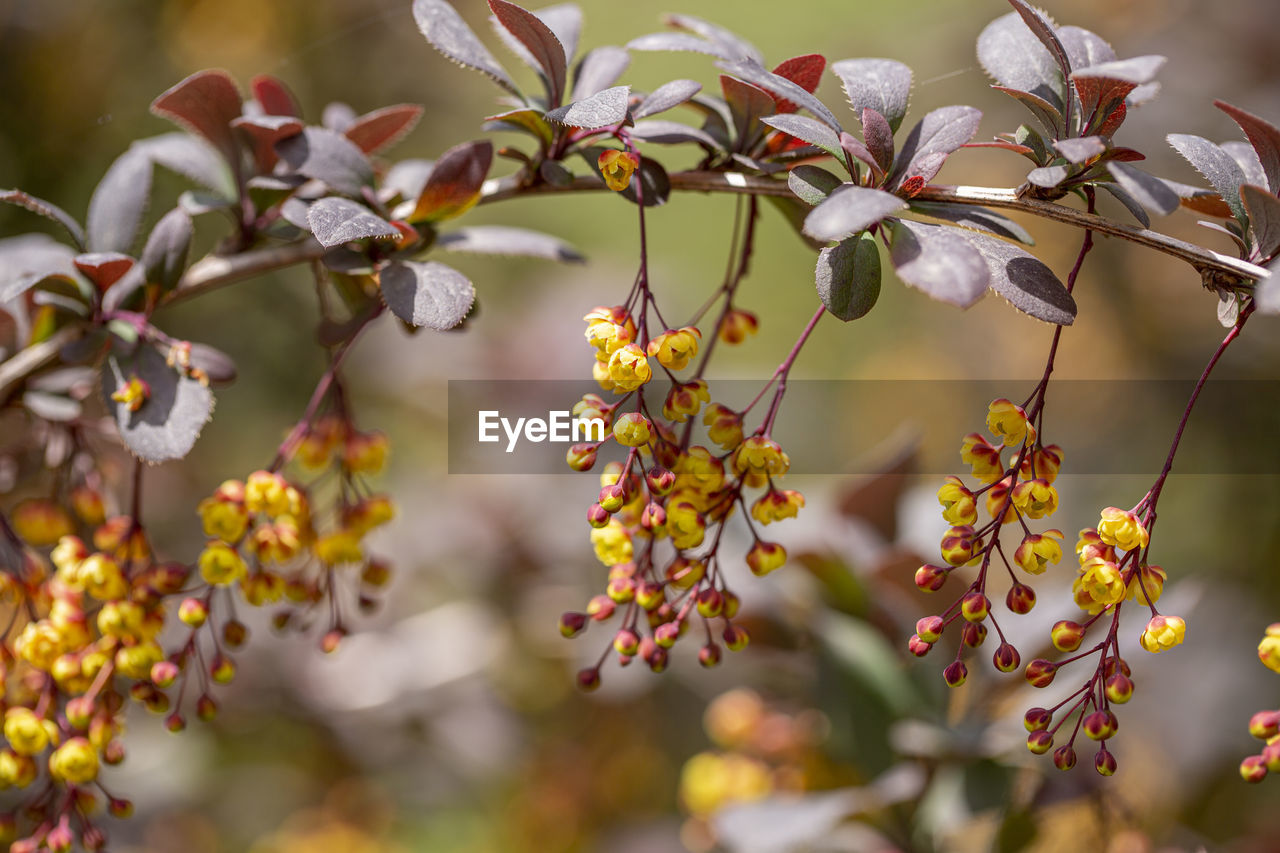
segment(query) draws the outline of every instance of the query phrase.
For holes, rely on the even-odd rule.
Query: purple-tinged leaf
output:
[[[322,114],[321,126],[336,133],[343,133],[357,120],[357,114],[351,106],[342,102],[331,102],[324,107]]]
[[[1166,57],[1159,55],[1144,55],[1128,59],[1111,61],[1078,70],[1072,73],[1072,79],[1087,78],[1102,79],[1128,83],[1135,87],[1152,81],[1166,62]]]
[[[947,221],[966,228],[1021,242],[1028,245],[1034,245],[1034,239],[1021,225],[997,212],[982,207],[936,202],[913,201],[910,204],[910,209],[917,214]]]
[[[1157,82],[1152,82],[1137,87],[1132,91],[1126,99],[1126,104],[1131,108],[1135,108],[1143,105],[1151,101],[1158,95],[1161,90],[1161,84]]]
[[[1049,103],[1061,114],[1065,96],[1065,81],[1059,64],[1042,42],[1028,27],[1018,12],[1011,12],[993,21],[983,30],[978,39],[977,50],[979,61],[988,74],[1006,89],[1031,93]]]
[[[564,125],[592,130],[620,124],[626,119],[629,101],[630,86],[625,85],[607,89],[581,101],[572,103],[546,113],[547,119]]]
[[[567,243],[551,235],[526,229],[502,226],[474,226],[438,235],[435,246],[442,250],[491,255],[531,257],[563,262],[581,263],[584,257]]]
[[[1145,229],[1150,227],[1150,219],[1142,205],[1121,187],[1117,184],[1109,182],[1102,182],[1097,185],[1117,199]]]
[[[711,150],[723,150],[719,142],[703,130],[671,121],[655,119],[638,122],[630,131],[632,137],[642,141],[667,145],[691,142],[705,146]]]
[[[366,155],[351,141],[339,133],[325,128],[305,127],[302,133],[282,140],[276,144],[276,151],[283,161],[296,173],[322,182],[335,192],[359,198],[363,189],[373,184],[373,169]]]
[[[124,443],[140,459],[153,464],[182,458],[190,451],[211,416],[214,400],[207,385],[168,365],[165,357],[153,346],[140,346],[130,357],[109,356],[102,372],[102,391],[108,410],[112,412]],[[111,395],[130,381],[135,375],[147,384],[149,394],[136,411],[131,411],[128,404],[112,400]]]
[[[454,63],[480,72],[514,95],[520,94],[515,84],[507,73],[452,6],[444,0],[414,0],[413,5],[414,18],[422,34],[437,51]]]
[[[760,131],[759,119],[774,112],[777,104],[769,93],[751,84],[730,76],[720,75],[720,81],[725,100],[732,116],[736,132],[735,150],[741,152],[753,147]]]
[[[880,190],[850,185],[835,192],[807,215],[804,224],[804,233],[818,240],[842,240],[879,222],[885,218],[906,208],[908,204],[896,196]]]
[[[204,187],[225,198],[234,198],[236,193],[235,183],[229,167],[213,148],[201,139],[184,133],[174,132],[137,141],[130,147],[144,151],[153,162]]]
[[[1147,210],[1162,215],[1168,215],[1179,208],[1180,200],[1177,194],[1160,179],[1126,163],[1113,161],[1107,164],[1108,170],[1117,183],[1122,187]]]
[[[66,422],[74,420],[82,414],[83,408],[80,402],[63,395],[37,391],[26,391],[22,397],[22,404],[33,415],[44,420],[54,422]]]
[[[875,239],[872,235],[864,233],[819,251],[815,274],[816,289],[822,303],[831,314],[846,322],[865,316],[874,306],[879,296],[881,284],[881,268],[879,252]]]
[[[75,253],[65,245],[42,233],[31,233],[0,240],[0,311],[3,304],[17,297],[43,279],[53,276],[71,279],[77,275],[71,260]]]
[[[895,145],[892,127],[881,113],[869,106],[861,111],[861,120],[866,148],[875,161],[876,165],[883,175],[891,171],[895,155]]]
[[[1071,295],[1050,268],[1017,245],[978,233],[966,232],[963,237],[980,253],[988,268],[989,287],[1020,311],[1042,321],[1062,326],[1072,325],[1077,312],[1077,307]]]
[[[618,194],[635,204],[640,197],[638,188],[642,189],[644,207],[654,207],[665,204],[670,196],[671,190],[670,178],[664,167],[657,161],[648,157],[643,157],[639,169],[628,187]],[[598,157],[599,149],[595,149],[594,157]],[[598,169],[593,173],[599,175]]]
[[[280,213],[283,220],[295,226],[305,232],[311,229],[306,215],[312,201],[296,196],[292,196],[284,201],[280,206]]]
[[[1028,174],[1026,180],[1033,185],[1048,189],[1056,188],[1067,179],[1069,172],[1068,167],[1061,165],[1042,167],[1031,170]]]
[[[998,85],[992,85],[993,89],[1004,93],[1017,100],[1030,110],[1046,131],[1053,137],[1063,133],[1064,118],[1058,107],[1036,94]]]
[[[897,185],[904,179],[919,175],[927,182],[933,178],[941,164],[934,155],[949,155],[971,140],[977,130],[982,114],[979,110],[966,106],[948,106],[930,111],[909,133],[896,159],[897,163],[893,173]],[[933,171],[925,175],[926,166]]]
[[[681,79],[668,82],[657,88],[632,110],[632,118],[636,120],[652,116],[671,109],[686,102],[700,91],[702,87],[697,81]]]
[[[148,237],[140,259],[146,282],[158,284],[163,290],[170,290],[176,287],[185,271],[190,244],[193,236],[193,225],[191,217],[181,208],[175,207],[159,219]]]
[[[1274,192],[1280,192],[1280,130],[1269,122],[1244,110],[1221,101],[1215,101],[1214,105],[1233,119],[1242,129],[1255,150],[1267,179],[1267,188]]]
[[[1114,112],[1126,103],[1126,99],[1137,89],[1151,80],[1165,62],[1165,57],[1150,55],[1119,61],[1108,62],[1075,72],[1071,78],[1081,105],[1082,117],[1087,123],[1087,128],[1092,129],[1108,124],[1111,133],[1118,124],[1113,119]]]
[[[487,131],[496,130],[506,130],[529,133],[538,139],[544,149],[552,143],[554,132],[543,111],[529,108],[520,108],[508,112],[486,117],[483,128]]]
[[[379,276],[383,300],[391,311],[401,320],[416,327],[425,326],[437,331],[445,331],[460,324],[474,305],[475,292],[472,283],[460,272],[442,263],[430,261],[424,263],[395,261],[380,270]]]
[[[336,197],[327,197],[318,200],[308,207],[306,216],[310,231],[321,245],[328,248],[360,240],[379,238],[397,238],[400,232],[388,222],[365,207],[350,200]]]
[[[871,171],[875,183],[879,183],[884,176],[885,171],[872,153],[865,144],[848,132],[842,132],[839,137],[841,148],[845,154],[864,163]]]
[[[762,117],[762,122],[789,135],[822,149],[839,160],[843,158],[843,154],[839,136],[829,127],[823,123],[811,118],[791,113],[783,113],[777,115]]]
[[[728,60],[735,58],[722,46],[686,33],[667,33],[663,32],[644,35],[631,40],[626,46],[627,50],[692,52]]]
[[[490,141],[482,140],[462,144],[448,150],[436,161],[411,214],[406,217],[410,222],[438,221],[462,214],[479,200],[482,186],[492,163],[493,149]]]
[[[857,116],[861,117],[864,109],[873,109],[888,121],[891,128],[896,131],[907,111],[912,83],[912,71],[908,66],[894,60],[877,58],[839,60],[831,66],[832,70],[840,79],[850,105]]]
[[[538,169],[538,174],[546,183],[556,186],[569,186],[573,181],[575,176],[561,163],[554,160],[543,160]]]
[[[564,47],[550,28],[534,14],[507,0],[488,0],[488,4],[498,23],[526,49],[547,83],[548,103],[553,106],[559,104],[566,88],[567,60]]]
[[[415,127],[423,112],[423,107],[415,104],[401,104],[382,108],[361,116],[344,131],[344,135],[353,142],[366,154],[373,154],[397,143]]]
[[[562,3],[536,10],[534,14],[545,23],[562,45],[567,60],[572,60],[577,51],[583,24],[583,17],[581,9],[573,3]]]
[[[302,112],[296,98],[284,82],[273,75],[256,75],[250,82],[250,89],[263,114],[273,116],[302,117]]]
[[[989,278],[988,266],[980,252],[955,229],[903,220],[893,220],[890,258],[899,277],[906,283],[924,292],[932,298],[965,308],[973,304],[984,295],[988,288]]]
[[[275,151],[275,144],[279,141],[302,132],[303,124],[301,120],[289,116],[261,115],[259,116],[242,116],[232,120],[232,126],[239,129],[247,135],[253,143],[254,157],[258,173],[263,174],[269,173],[279,159]]]
[[[1247,143],[1236,140],[1232,140],[1221,143],[1220,148],[1236,161],[1242,172],[1245,183],[1264,188],[1268,182],[1256,151]]]
[[[1256,252],[1256,257],[1264,261],[1271,258],[1280,248],[1280,199],[1260,187],[1247,184],[1241,187],[1242,202],[1248,214],[1250,227]]]
[[[131,252],[139,227],[149,202],[153,166],[152,162],[145,152],[132,147],[113,162],[95,189],[90,200],[86,224],[88,248],[96,252]]]
[[[230,123],[242,114],[242,101],[234,81],[227,72],[219,70],[205,70],[189,76],[157,97],[151,105],[151,113],[170,120],[192,133],[202,137],[214,146],[232,164],[238,163],[238,148]]]
[[[1070,76],[1072,70],[1066,50],[1056,33],[1056,26],[1044,12],[1030,5],[1023,0],[1009,0],[1032,33],[1042,43],[1056,63],[1064,81]]]
[[[104,292],[127,272],[136,263],[132,257],[116,252],[94,252],[75,256],[72,260],[76,269],[93,283],[100,292]]]
[[[580,61],[575,72],[575,84],[570,98],[575,101],[588,97],[614,85],[629,66],[631,60],[629,54],[625,49],[614,46],[604,46],[592,50]]]
[[[838,176],[822,168],[808,164],[801,164],[788,171],[788,186],[795,195],[810,206],[816,206],[824,201],[844,183]]]
[[[201,371],[211,385],[226,385],[232,383],[238,375],[234,360],[221,350],[199,342],[191,342],[188,357],[188,363],[191,369]]]
[[[1101,137],[1095,136],[1069,138],[1056,141],[1053,146],[1059,154],[1073,164],[1082,164],[1103,154],[1107,149],[1106,143]]]
[[[79,223],[60,207],[16,189],[0,190],[0,202],[9,203],[51,220],[61,226],[71,238],[77,249],[86,249],[86,240],[84,232]]]
[[[1232,211],[1233,215],[1243,223],[1248,219],[1240,199],[1240,186],[1245,182],[1244,175],[1235,160],[1219,146],[1202,137],[1186,134],[1171,134],[1166,137],[1171,146],[1180,154],[1206,179]]]
[[[1280,314],[1280,259],[1268,265],[1270,276],[1266,279],[1258,282],[1254,290],[1254,301],[1257,308],[1261,313],[1271,315]]]
[[[669,14],[663,17],[663,21],[670,26],[693,33],[718,45],[729,60],[744,59],[752,60],[763,66],[764,57],[757,48],[744,38],[723,27],[689,15]]]
[[[743,60],[735,62],[722,62],[716,63],[718,67],[741,79],[774,95],[775,102],[779,99],[789,101],[808,111],[838,134],[842,129],[838,121],[826,106],[813,95],[792,81],[769,71],[755,61],[749,60]]]
[[[410,158],[396,162],[387,172],[383,179],[383,188],[392,190],[402,199],[416,199],[420,194],[434,166],[432,161],[414,158]]]
[[[1109,43],[1091,31],[1075,26],[1068,25],[1057,28],[1057,34],[1067,53],[1070,66],[1075,72],[1108,62],[1116,60],[1117,56]]]

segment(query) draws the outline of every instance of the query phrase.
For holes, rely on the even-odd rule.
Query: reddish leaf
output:
[[[534,14],[507,0],[488,0],[488,5],[500,24],[525,47],[536,61],[547,81],[549,97],[548,103],[553,106],[558,105],[565,90],[567,67],[567,60],[563,46],[549,27]]]
[[[301,117],[302,113],[295,97],[285,84],[276,77],[266,74],[255,76],[250,82],[252,94],[266,115],[277,116]]]
[[[812,93],[816,90],[826,66],[826,58],[819,54],[809,54],[786,60],[773,69],[773,73],[794,82],[806,91]],[[795,112],[798,108],[798,104],[786,99],[778,99],[777,104],[778,111],[786,113]]]
[[[1257,153],[1267,179],[1268,187],[1272,192],[1280,192],[1280,130],[1265,120],[1248,112],[1221,101],[1214,101],[1215,106],[1230,116],[1241,128]]]
[[[79,255],[72,259],[75,267],[91,281],[102,293],[123,276],[135,263],[131,257],[113,252],[96,253]]]
[[[227,72],[219,70],[205,70],[189,76],[156,98],[151,105],[152,112],[209,141],[234,164],[237,154],[237,147],[230,123],[242,114],[242,106],[240,95],[233,80]]]
[[[266,115],[262,116],[241,116],[232,121],[232,126],[240,129],[248,135],[253,142],[255,162],[260,174],[268,174],[278,160],[274,147],[276,142],[302,132],[303,126],[301,121],[292,117],[280,115]]]
[[[411,222],[436,221],[460,215],[479,200],[481,189],[492,162],[493,148],[488,140],[460,144],[446,152],[437,160],[412,212],[406,219]]]
[[[412,130],[423,113],[423,106],[411,104],[401,104],[382,108],[359,117],[344,131],[345,135],[367,154],[371,154],[395,144]]]
[[[777,107],[773,98],[768,92],[753,85],[725,75],[720,75],[720,81],[725,100],[729,107],[735,124],[737,139],[737,150],[741,151],[746,150],[753,144],[760,130],[758,119],[771,113]]]

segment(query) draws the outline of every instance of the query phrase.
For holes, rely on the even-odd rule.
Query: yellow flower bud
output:
[[[10,708],[5,714],[4,725],[4,735],[11,749],[19,755],[30,756],[41,752],[49,745],[49,735],[40,718],[29,708],[19,706]]]
[[[695,327],[690,326],[675,330],[667,330],[649,342],[646,354],[657,359],[660,364],[672,371],[679,371],[685,369],[691,360],[697,354],[701,332]]]
[[[683,384],[677,383],[672,386],[665,400],[663,408],[663,416],[674,423],[684,423],[689,417],[696,416],[704,403],[710,400],[707,384],[704,380],[699,379],[692,382]]]
[[[756,334],[759,325],[758,320],[753,313],[735,308],[726,313],[718,329],[719,338],[725,343],[731,345],[741,344],[748,336]]]
[[[226,586],[234,583],[247,573],[247,566],[239,553],[224,542],[214,540],[209,542],[199,556],[198,567],[203,579],[211,585]]]
[[[962,438],[961,458],[964,463],[971,466],[973,477],[984,483],[994,483],[1004,475],[1004,468],[1000,458],[1000,452],[978,433],[971,433]]]
[[[1261,662],[1272,671],[1280,673],[1280,622],[1271,625],[1267,627],[1264,637],[1258,646],[1258,655]]]
[[[70,784],[83,785],[93,781],[97,777],[100,765],[97,751],[86,738],[76,737],[68,740],[50,756],[49,767],[51,774],[55,778]]]
[[[618,443],[630,447],[638,447],[648,444],[651,439],[650,421],[637,412],[631,412],[623,415],[614,423],[613,434]]]
[[[319,537],[312,546],[317,557],[323,562],[329,565],[335,565],[361,563],[364,559],[364,554],[360,544],[360,536],[353,531],[347,530],[339,530],[332,533]]]
[[[1058,542],[1064,536],[1060,530],[1050,529],[1041,534],[1031,534],[1025,537],[1015,552],[1014,561],[1025,571],[1031,574],[1042,574],[1049,563],[1056,564],[1062,559],[1061,547]]]
[[[1149,539],[1149,534],[1135,513],[1114,507],[1108,507],[1102,510],[1101,519],[1097,528],[1098,534],[1103,543],[1127,551],[1147,546]]]
[[[1143,648],[1152,653],[1159,653],[1182,643],[1185,636],[1186,624],[1182,618],[1175,616],[1168,616],[1156,615],[1150,619],[1140,637],[1140,641]]]
[[[630,534],[620,521],[613,517],[605,527],[591,530],[590,538],[597,559],[606,566],[629,562],[633,556],[633,547]]]
[[[640,166],[640,156],[634,153],[615,149],[608,149],[601,153],[598,158],[597,165],[609,189],[619,193],[629,186],[633,174]]]
[[[24,500],[15,507],[10,517],[15,532],[30,545],[37,548],[53,545],[65,536],[70,536],[73,531],[72,520],[65,510],[48,500],[38,499]]]
[[[943,509],[942,516],[950,525],[972,525],[976,523],[977,515],[975,496],[966,488],[958,477],[947,476],[937,493],[938,500]]]

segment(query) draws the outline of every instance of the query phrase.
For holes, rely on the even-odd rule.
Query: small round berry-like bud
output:
[[[102,759],[105,764],[113,766],[118,765],[122,762],[126,756],[125,748],[120,740],[112,740],[104,746],[102,753]]]
[[[567,638],[571,638],[577,635],[583,631],[586,625],[587,615],[579,612],[569,611],[561,615],[559,623],[559,629],[561,634]]]
[[[683,557],[676,557],[667,568],[665,573],[668,581],[677,589],[688,589],[701,580],[705,573],[705,564],[699,561],[690,560]]]
[[[184,717],[178,712],[174,712],[165,719],[164,723],[167,730],[173,733],[179,733],[186,729],[186,722]]]
[[[982,593],[976,590],[968,593],[963,597],[961,605],[961,613],[964,619],[972,623],[979,623],[985,621],[989,614],[990,604],[989,599]]]
[[[954,661],[945,668],[943,672],[943,677],[945,682],[948,686],[953,688],[962,685],[965,681],[967,677],[967,668],[962,661]]]
[[[703,667],[709,669],[714,667],[719,664],[721,657],[720,647],[714,643],[710,642],[700,648],[698,655],[699,664]]]
[[[655,465],[646,473],[646,483],[651,493],[656,496],[664,496],[671,491],[676,482],[676,476],[671,470],[659,465]]]
[[[589,692],[597,689],[601,683],[600,670],[596,667],[582,669],[577,673],[576,680],[578,686],[581,690]]]
[[[978,546],[974,528],[968,525],[952,526],[942,537],[940,545],[940,553],[944,560],[952,566],[960,566],[972,559]]]
[[[645,662],[653,673],[657,674],[663,672],[666,668],[668,660],[668,653],[666,649],[654,645],[652,649],[642,656]]]
[[[70,853],[75,837],[71,829],[68,818],[64,815],[58,825],[49,831],[44,840],[44,848],[51,853]]]
[[[926,616],[917,621],[916,626],[916,633],[919,638],[925,642],[931,644],[937,642],[944,630],[945,626],[945,621],[939,616]]]
[[[67,701],[65,711],[68,723],[74,728],[82,731],[87,729],[94,711],[94,701],[87,696],[80,696]]]
[[[1053,719],[1053,714],[1047,709],[1039,707],[1034,707],[1027,710],[1024,715],[1024,725],[1029,732],[1044,730],[1050,725]]]
[[[705,618],[712,618],[721,614],[724,604],[723,597],[716,589],[709,587],[700,591],[697,596],[696,605],[698,613]]]
[[[754,575],[763,576],[782,566],[786,561],[787,555],[784,547],[780,544],[762,541],[757,541],[747,554],[746,561]]]
[[[248,628],[243,623],[236,620],[229,620],[223,627],[223,640],[226,645],[231,648],[238,648],[243,646],[248,636]]]
[[[282,610],[272,615],[272,627],[276,630],[282,632],[289,626],[293,618],[293,612],[288,610]]]
[[[341,628],[336,628],[325,633],[321,639],[320,646],[323,653],[327,654],[331,654],[337,651],[342,641],[346,635],[346,631]]]
[[[1041,688],[1046,687],[1053,682],[1056,673],[1057,665],[1047,659],[1035,659],[1028,664],[1025,673],[1026,680],[1034,687]]]
[[[1070,744],[1059,747],[1053,752],[1053,763],[1059,770],[1066,771],[1071,769],[1075,766],[1077,759],[1076,752]]]
[[[608,513],[614,513],[621,509],[626,503],[626,489],[621,483],[616,483],[602,487],[598,499],[598,505],[604,508]]]
[[[171,704],[169,697],[165,693],[158,691],[154,691],[142,701],[147,710],[155,714],[163,714],[169,711]]]
[[[176,679],[179,673],[179,668],[174,662],[167,660],[155,663],[152,667],[150,673],[150,677],[153,684],[160,688],[166,688],[172,685]]]
[[[1005,673],[1012,672],[1020,666],[1021,659],[1016,647],[1004,641],[993,653],[993,663],[998,670]]]
[[[961,633],[962,642],[967,646],[971,648],[976,648],[982,645],[986,638],[988,633],[986,626],[984,624],[967,622],[962,626]]]
[[[1108,751],[1104,747],[1096,754],[1094,763],[1095,769],[1102,776],[1111,776],[1115,774],[1118,764],[1113,754]]]
[[[114,817],[120,819],[126,819],[132,816],[134,811],[133,803],[129,800],[122,798],[111,797],[108,802],[108,811]]]
[[[663,648],[671,648],[680,636],[682,625],[687,623],[673,622],[667,622],[656,627],[654,631],[654,642],[659,646]]]
[[[636,633],[630,629],[622,628],[616,634],[613,643],[614,648],[620,655],[629,656],[634,656],[637,652],[639,647],[640,639]]]
[[[726,589],[722,595],[723,604],[722,609],[722,615],[727,619],[732,619],[736,617],[740,608],[741,602],[738,596],[734,593]]]
[[[722,633],[722,637],[726,647],[731,651],[740,651],[748,645],[749,641],[749,636],[746,630],[739,626],[731,625],[727,625]]]
[[[643,528],[647,530],[661,530],[666,522],[666,512],[664,508],[658,504],[650,501],[644,508],[642,512],[640,521]]]
[[[1105,680],[1105,692],[1109,701],[1116,704],[1123,704],[1128,702],[1134,693],[1134,682],[1122,673],[1117,672]]]
[[[1029,750],[1033,753],[1038,755],[1046,753],[1053,746],[1053,735],[1044,729],[1031,732],[1028,736],[1026,743]]]
[[[1036,601],[1036,595],[1034,589],[1025,584],[1015,583],[1010,589],[1006,597],[1006,605],[1011,612],[1021,615],[1027,614],[1034,608]]]
[[[207,619],[208,615],[207,607],[201,600],[193,598],[186,598],[179,607],[179,617],[182,622],[190,627],[195,628],[201,627]]]
[[[651,425],[648,419],[638,412],[630,412],[623,415],[616,420],[613,426],[613,436],[619,444],[629,447],[638,447],[648,444],[652,437]]]
[[[1069,620],[1062,620],[1055,623],[1051,629],[1051,642],[1056,649],[1063,652],[1072,652],[1079,648],[1085,635],[1085,628],[1076,622]]]
[[[588,443],[579,443],[570,446],[566,453],[566,462],[573,471],[584,472],[590,470],[595,464],[598,452],[595,445]]]
[[[1105,710],[1099,710],[1087,715],[1083,720],[1082,729],[1089,738],[1095,740],[1106,740],[1114,735],[1118,726],[1118,722],[1114,714]]]
[[[927,655],[932,648],[933,644],[925,641],[917,634],[913,634],[908,642],[908,649],[915,657],[923,657]]]
[[[210,665],[210,675],[214,681],[224,684],[232,681],[235,675],[235,667],[233,661],[228,657],[221,654],[216,654]]]
[[[1239,766],[1239,771],[1243,780],[1250,783],[1257,783],[1266,778],[1268,771],[1266,764],[1261,755],[1252,755],[1244,759]]]
[[[1257,711],[1249,720],[1249,732],[1256,738],[1263,740],[1268,740],[1280,733],[1280,710]]]
[[[616,608],[616,603],[609,597],[605,595],[596,595],[590,600],[586,609],[587,615],[591,617],[594,621],[601,622],[607,621],[612,615]]]
[[[665,593],[662,585],[647,581],[638,585],[636,592],[636,601],[645,611],[654,611],[665,602]]]
[[[935,592],[941,589],[946,582],[950,568],[926,564],[917,569],[914,578],[915,585],[923,592]]]
[[[1269,772],[1280,772],[1280,738],[1263,748],[1261,755]]]
[[[204,722],[209,722],[215,719],[218,713],[218,706],[215,700],[207,694],[203,694],[197,700],[196,707],[197,717]]]

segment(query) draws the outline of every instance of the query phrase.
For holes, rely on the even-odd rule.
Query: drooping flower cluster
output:
[[[1249,733],[1265,744],[1258,754],[1247,756],[1240,764],[1240,774],[1245,781],[1255,783],[1262,781],[1270,773],[1280,773],[1280,709],[1257,711],[1249,721]],[[1263,665],[1274,672],[1280,673],[1280,621],[1268,626],[1258,648],[1258,656]]]

